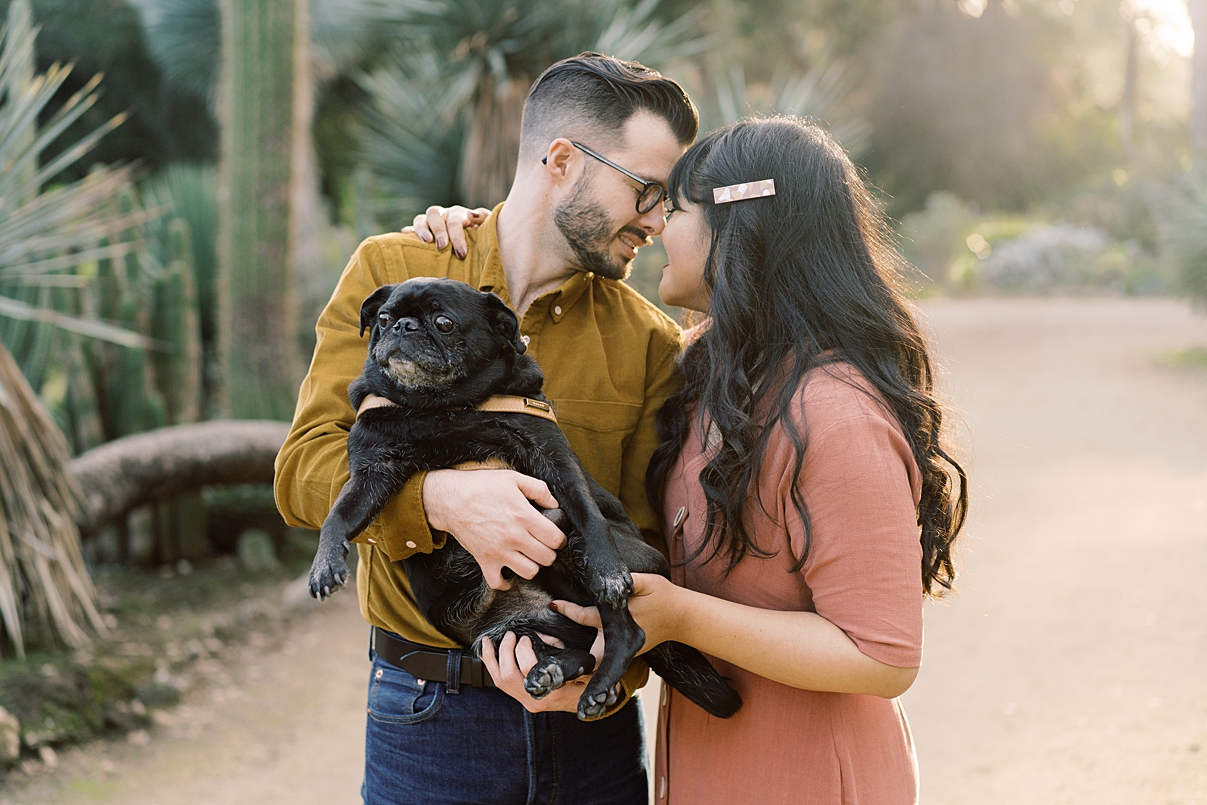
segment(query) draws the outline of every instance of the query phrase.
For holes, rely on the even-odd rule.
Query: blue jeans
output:
[[[597,722],[581,723],[573,713],[529,713],[516,701],[498,689],[461,686],[459,693],[450,693],[444,681],[420,683],[414,676],[372,655],[366,734],[366,761],[362,795],[365,805],[404,805],[470,803],[509,805],[643,805],[649,801],[640,709],[634,700],[615,714]]]

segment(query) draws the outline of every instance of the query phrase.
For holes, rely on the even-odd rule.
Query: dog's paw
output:
[[[349,573],[346,557],[349,546],[346,541],[332,549],[325,550],[321,547],[312,564],[309,576],[309,591],[312,597],[323,601],[346,583]]]
[[[591,574],[591,590],[597,601],[601,603],[605,603],[615,609],[622,609],[627,607],[628,599],[633,593],[633,582],[630,574],[623,566],[619,569],[609,571],[597,570]]]
[[[563,670],[558,663],[552,660],[545,660],[538,663],[530,670],[525,679],[525,690],[534,698],[539,699],[544,697],[553,691],[563,686],[565,682]]]
[[[593,680],[579,700],[577,715],[580,720],[589,721],[601,718],[608,708],[614,706],[620,697],[616,686],[597,686]]]

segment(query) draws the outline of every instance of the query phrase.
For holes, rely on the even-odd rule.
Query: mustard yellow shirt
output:
[[[681,346],[681,332],[675,323],[626,284],[578,272],[557,288],[534,301],[521,320],[521,333],[529,338],[528,353],[538,360],[547,378],[544,390],[554,406],[558,422],[588,472],[621,502],[646,539],[666,553],[659,519],[649,506],[644,493],[645,469],[657,443],[654,415],[680,383],[674,362]],[[417,277],[449,277],[495,293],[511,305],[498,249],[496,223],[501,205],[479,230],[468,232],[469,248],[464,260],[408,234],[384,234],[364,241],[350,260],[316,326],[317,343],[311,365],[302,385],[291,431],[278,456],[274,486],[277,504],[287,523],[318,530],[349,475],[345,442],[355,417],[347,396],[348,384],[359,374],[367,353],[367,338],[358,337],[360,304],[376,287]],[[423,473],[412,478],[356,542],[359,555],[357,583],[361,612],[368,622],[416,642],[447,648],[454,645],[420,614],[400,560],[416,552],[429,552],[442,546],[444,534],[430,531],[422,503]],[[626,675],[625,690],[629,695],[642,683]]]

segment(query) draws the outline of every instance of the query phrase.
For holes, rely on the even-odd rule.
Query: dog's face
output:
[[[399,284],[382,286],[363,302],[360,315],[361,335],[371,328],[369,356],[394,383],[407,392],[448,390],[493,363],[525,352],[516,315],[495,295],[481,292],[462,282],[444,278],[415,278]]]

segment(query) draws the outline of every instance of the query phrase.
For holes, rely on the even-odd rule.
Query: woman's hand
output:
[[[572,680],[538,700],[529,695],[523,684],[528,672],[538,662],[530,638],[526,636],[517,640],[515,633],[509,632],[502,638],[497,653],[489,637],[482,640],[481,657],[497,687],[518,701],[530,712],[545,712],[550,711],[577,712],[579,699],[591,677],[587,675]],[[600,630],[590,651],[595,658],[597,668],[603,654],[603,638]]]
[[[633,573],[634,594],[630,597],[628,606],[633,617],[646,634],[646,641],[641,651],[643,653],[663,642],[677,640],[676,629],[681,620],[678,608],[682,590],[665,577],[655,574]],[[557,600],[552,603],[557,611],[577,623],[601,629],[602,625],[597,607],[584,607],[569,601]]]
[[[405,233],[412,232],[424,242],[434,242],[439,250],[450,244],[458,256],[463,259],[467,256],[467,240],[464,232],[465,228],[478,228],[490,215],[492,211],[483,207],[471,210],[458,205],[448,208],[430,206],[425,213],[415,217],[412,225],[401,229]]]

